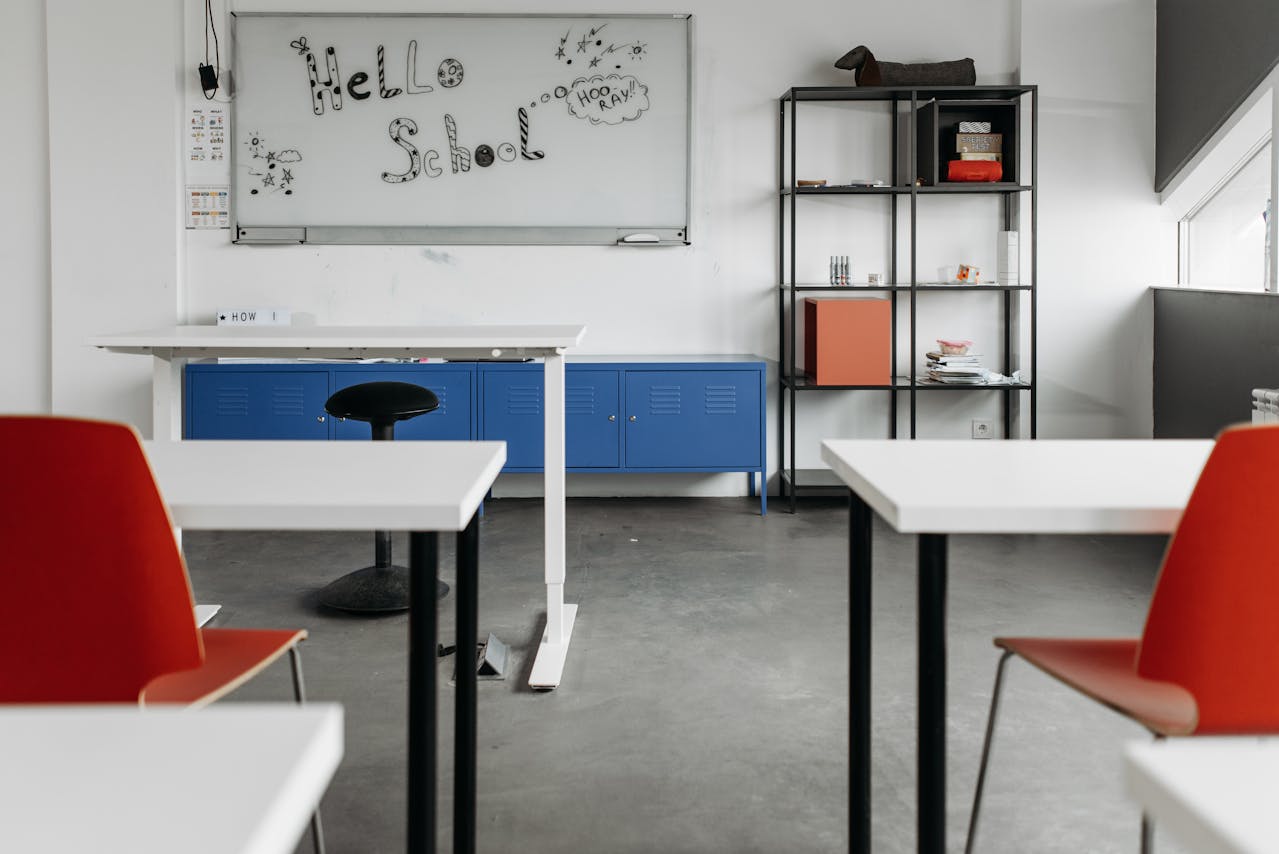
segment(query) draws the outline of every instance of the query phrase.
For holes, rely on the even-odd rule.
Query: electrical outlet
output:
[[[972,439],[990,439],[994,437],[995,433],[995,423],[991,420],[973,419],[971,425]]]

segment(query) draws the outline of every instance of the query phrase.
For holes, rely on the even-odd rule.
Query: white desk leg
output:
[[[182,381],[186,359],[172,358],[168,353],[157,352],[153,359],[153,412],[152,437],[157,440],[178,441],[182,439],[183,414],[182,409]],[[217,604],[196,604],[195,609],[195,618],[198,626],[204,626],[222,607]],[[174,533],[178,548],[182,549],[182,530],[175,527]]]
[[[566,558],[565,494],[565,384],[564,361],[562,353],[545,356],[544,365],[545,408],[544,483],[545,580],[547,587],[547,620],[544,634],[536,654],[529,682],[531,687],[539,689],[555,688],[559,685],[577,611],[577,605],[566,605],[563,600]]]
[[[179,441],[182,437],[182,377],[186,359],[174,358],[167,352],[156,351],[153,360],[153,413],[152,436],[155,440],[164,440]]]

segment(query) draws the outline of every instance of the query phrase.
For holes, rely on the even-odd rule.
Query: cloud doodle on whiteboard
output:
[[[588,121],[593,125],[603,124],[614,125],[639,118],[642,113],[649,108],[648,88],[634,77],[611,74],[606,77],[599,75],[574,80],[566,98],[569,114]]]
[[[257,179],[257,185],[249,190],[250,195],[257,195],[265,193],[293,195],[293,186],[297,179],[292,165],[302,162],[302,154],[296,149],[271,150],[261,133],[254,131],[246,135],[244,141],[248,154],[248,162],[245,168],[250,176]]]

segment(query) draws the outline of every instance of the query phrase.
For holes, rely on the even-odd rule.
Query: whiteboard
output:
[[[232,233],[235,242],[390,243],[687,243],[689,211],[691,15],[381,15],[236,13],[233,20]]]

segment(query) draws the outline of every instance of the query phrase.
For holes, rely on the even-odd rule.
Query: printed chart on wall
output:
[[[234,238],[239,242],[415,243],[688,243],[690,131],[690,17],[666,15],[575,17],[544,15],[298,15],[237,13],[234,23],[235,90],[232,120]]]

